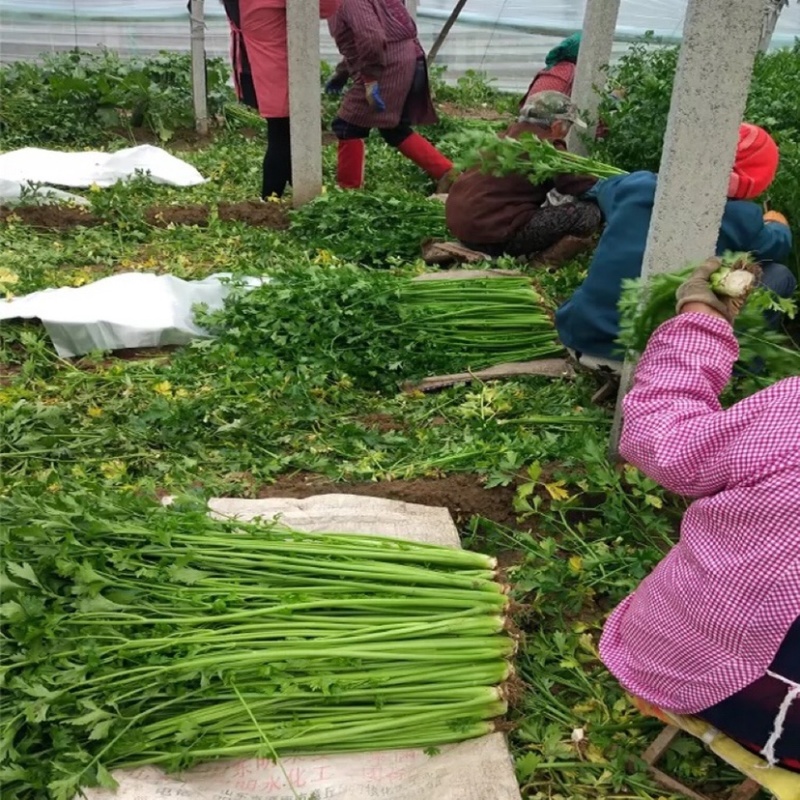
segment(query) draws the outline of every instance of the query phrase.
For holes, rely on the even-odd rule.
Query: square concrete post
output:
[[[689,0],[659,173],[659,177],[642,270],[644,280],[658,273],[681,270],[691,262],[702,260],[714,254],[727,195],[727,190],[756,55],[760,44],[764,14],[763,2],[751,0]],[[627,363],[623,374],[610,446],[610,455],[616,459],[621,428],[622,399],[630,386],[634,365]]]
[[[581,42],[573,87],[572,98],[585,117],[596,121],[600,97],[595,88],[604,84],[606,79],[606,70],[610,60],[620,5],[620,0],[587,0],[584,16]],[[569,137],[569,150],[583,155],[587,154],[587,148],[578,131],[573,129]],[[596,125],[592,125],[588,131],[582,132],[583,136],[593,138],[596,131]]]
[[[322,157],[319,8],[318,3],[305,0],[292,0],[286,3],[289,81],[290,133],[291,141],[293,206],[298,207],[320,195],[322,187]]]
[[[789,5],[789,0],[764,0],[765,4],[763,30],[760,45],[760,50],[766,52],[769,48],[773,34],[782,10]]]
[[[191,0],[190,7],[190,36],[193,104],[196,128],[201,135],[207,135],[209,128],[207,97],[205,50],[204,0]]]

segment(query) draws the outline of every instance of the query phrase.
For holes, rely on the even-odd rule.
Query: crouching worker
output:
[[[770,763],[800,772],[800,457],[800,377],[787,378],[724,410],[717,399],[730,379],[739,348],[731,327],[742,300],[720,300],[707,282],[719,263],[711,258],[678,291],[678,315],[661,326],[652,337],[636,370],[634,386],[624,400],[624,419],[620,450],[625,459],[669,490],[696,499],[684,516],[679,541],[648,577],[610,614],[599,646],[602,661],[631,695],[658,709],[701,718]]]
[[[530,258],[568,236],[586,237],[596,232],[601,224],[601,213],[595,202],[575,200],[557,205],[549,205],[548,195],[553,189],[561,195],[579,197],[593,187],[597,179],[590,176],[561,175],[543,184],[534,185],[524,173],[498,177],[482,173],[476,166],[460,175],[451,188],[446,203],[446,220],[450,232],[466,246],[494,257],[505,255]],[[517,138],[524,133],[530,133],[553,144],[558,150],[566,150],[565,138],[573,124],[582,125],[575,107],[567,96],[558,92],[547,91],[531,97],[521,111],[518,121],[508,127],[500,136]]]
[[[445,191],[453,164],[428,141],[411,129],[412,124],[435,124],[438,120],[431,100],[425,55],[417,37],[416,24],[401,0],[342,0],[340,9],[329,21],[329,29],[344,60],[326,86],[326,93],[339,94],[351,77],[355,81],[344,98],[331,127],[338,140],[337,183],[343,189],[358,189],[364,185],[365,141],[372,128],[377,128],[383,139],[420,167],[434,180],[441,183],[437,190]]]
[[[586,368],[620,372],[622,357],[616,343],[619,334],[620,316],[618,310],[623,280],[640,278],[657,185],[657,175],[649,172],[635,172],[599,182],[589,194],[596,199],[604,217],[605,226],[583,283],[556,312],[556,324],[560,340]],[[763,267],[762,284],[782,297],[790,297],[796,289],[796,278],[783,263],[792,250],[792,235],[786,219],[775,211],[764,214],[761,206],[751,201],[769,188],[777,171],[779,157],[777,145],[767,132],[754,125],[742,123],[733,171],[729,180],[728,194],[717,242],[716,253],[733,252],[749,252]],[[773,314],[769,321],[774,326],[778,325],[781,315]]]

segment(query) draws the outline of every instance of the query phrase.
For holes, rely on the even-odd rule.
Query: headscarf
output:
[[[728,197],[735,199],[753,199],[766,190],[772,182],[777,171],[779,160],[779,153],[777,145],[770,135],[760,127],[746,123],[740,125],[739,138],[734,165],[729,182]]]
[[[581,40],[582,32],[577,32],[566,38],[548,53],[545,60],[545,65],[549,68],[560,62],[567,61],[574,63],[577,61]]]

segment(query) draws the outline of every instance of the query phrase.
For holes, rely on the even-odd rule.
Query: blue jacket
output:
[[[657,176],[650,172],[637,172],[600,182],[585,197],[598,201],[605,220],[605,227],[590,265],[586,279],[573,295],[556,313],[556,324],[559,336],[564,345],[583,354],[608,359],[621,359],[616,343],[619,327],[618,303],[623,279],[640,277],[654,200]],[[784,261],[791,252],[792,241],[790,228],[780,223],[764,223],[762,208],[750,201],[730,200],[726,204],[715,254],[720,255],[726,251],[749,251],[761,262]]]

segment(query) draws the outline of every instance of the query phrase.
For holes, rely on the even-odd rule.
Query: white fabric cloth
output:
[[[185,344],[193,339],[207,337],[209,333],[195,323],[193,307],[202,303],[212,310],[221,308],[229,290],[228,273],[219,273],[197,281],[185,281],[173,276],[142,273],[121,273],[78,288],[68,287],[47,289],[25,296],[0,301],[0,321],[22,318],[37,318],[42,321],[60,357],[73,357],[95,351]],[[269,282],[269,278],[246,278],[246,285],[253,287]]]

